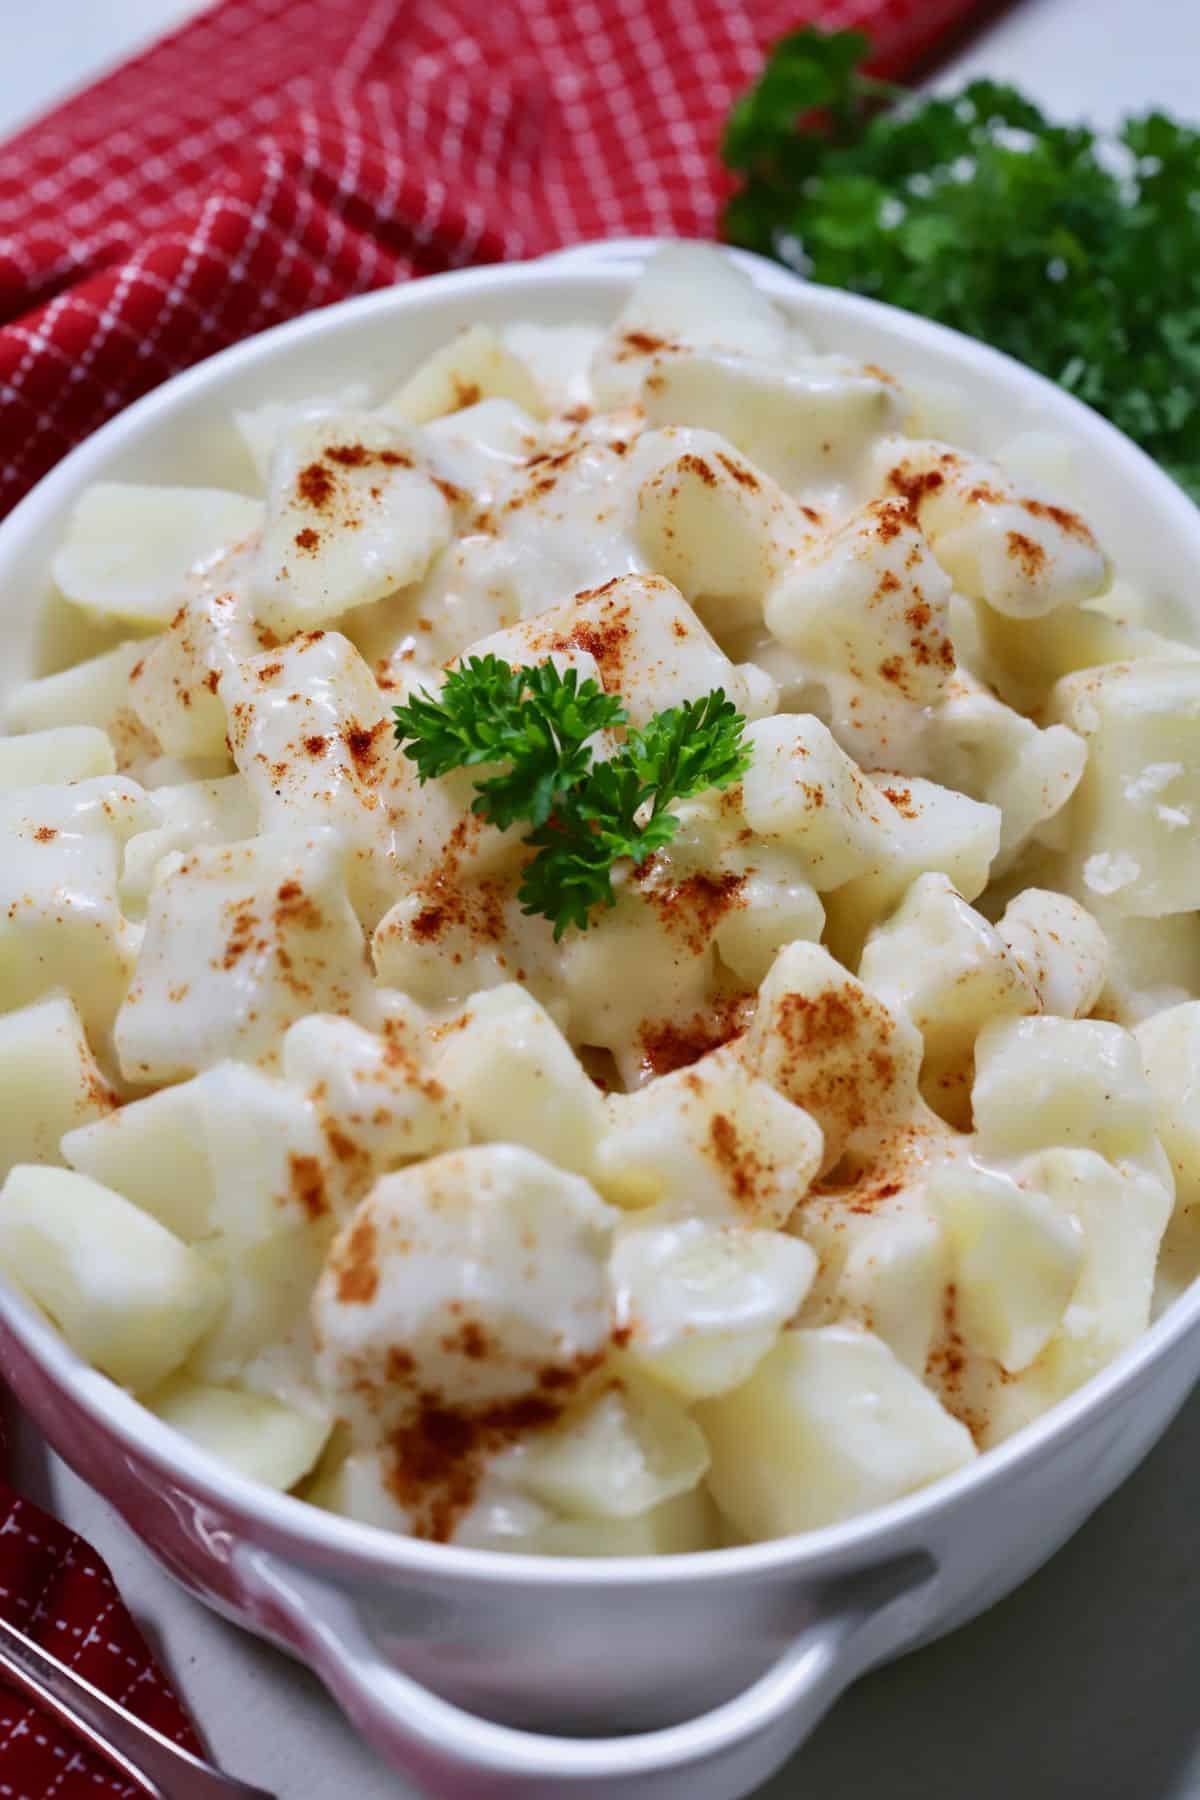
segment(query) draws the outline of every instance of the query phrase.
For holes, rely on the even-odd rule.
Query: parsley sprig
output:
[[[472,811],[503,829],[523,820],[530,828],[523,840],[536,852],[525,867],[519,894],[524,912],[552,919],[557,940],[569,926],[586,930],[596,905],[613,906],[612,867],[624,859],[638,866],[673,839],[680,821],[672,806],[712,788],[725,788],[746,772],[751,756],[743,741],[745,721],[721,689],[657,714],[643,729],[629,729],[614,756],[597,762],[592,755],[596,733],[629,725],[624,703],[572,668],[561,670],[552,663],[514,668],[492,655],[469,658],[449,674],[438,696],[422,691],[394,710],[396,736],[423,783],[462,767],[494,769],[476,782]]]
[[[1127,119],[1113,142],[1082,126],[1057,124],[1011,86],[978,80],[947,96],[918,97],[873,81],[858,67],[869,46],[859,33],[803,29],[781,40],[756,83],[736,104],[727,123],[721,154],[744,183],[728,204],[723,227],[729,240],[785,261],[810,279],[883,299],[982,338],[1038,369],[1109,417],[1200,499],[1200,132],[1159,112]]]
[[[579,683],[576,669],[559,670],[551,663],[515,669],[491,655],[472,658],[450,674],[439,698],[418,691],[406,706],[395,707],[397,741],[408,743],[405,753],[416,765],[422,783],[458,768],[510,763],[509,769],[478,782],[474,811],[503,829],[524,818],[541,827],[559,801],[587,775],[592,761],[589,740],[599,731],[621,724],[626,716],[619,698],[605,694],[592,679]]]

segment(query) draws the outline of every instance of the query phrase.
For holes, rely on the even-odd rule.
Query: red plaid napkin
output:
[[[413,275],[476,262],[530,256],[576,240],[627,234],[713,235],[721,191],[715,147],[730,102],[758,71],[765,45],[806,19],[868,32],[881,72],[908,71],[983,7],[978,0],[549,0],[227,0],[14,139],[0,151],[0,509],[7,510],[64,452],[135,397],[221,347],[307,309]],[[0,1487],[0,1610],[160,1729],[193,1743],[187,1719],[157,1671],[101,1563],[76,1536]],[[0,1796],[21,1800],[91,1800],[99,1793],[134,1794],[46,1722],[0,1690]]]
[[[61,1660],[161,1732],[193,1751],[202,1749],[186,1715],[149,1652],[137,1626],[122,1603],[107,1567],[83,1540],[53,1518],[0,1484],[0,1612]],[[102,1795],[138,1800],[139,1790],[114,1774],[103,1762],[81,1752],[72,1737],[14,1693],[0,1687],[0,1796],[19,1800],[99,1800]]]

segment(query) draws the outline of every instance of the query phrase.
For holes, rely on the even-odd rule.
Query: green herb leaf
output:
[[[473,811],[504,829],[523,817],[539,825],[548,817],[558,798],[585,775],[592,761],[588,741],[598,732],[624,723],[626,715],[619,698],[605,694],[592,678],[580,682],[575,668],[560,671],[551,663],[515,670],[495,656],[472,657],[449,674],[438,698],[422,692],[394,710],[396,737],[417,767],[421,783],[457,768],[507,764],[511,766],[478,782]]]
[[[823,32],[809,25],[780,40],[755,87],[734,105],[722,140],[722,154],[729,167],[746,171],[771,158],[781,147],[789,144],[799,119],[820,108],[846,128],[869,87],[858,80],[854,72],[868,48],[867,40],[856,31]]]
[[[690,701],[654,716],[643,731],[629,733],[624,756],[644,787],[646,799],[652,794],[655,815],[672,802],[696,796],[710,787],[723,788],[739,777],[750,764],[742,739],[745,721],[721,689],[716,689],[700,700]]]
[[[722,149],[726,163],[745,178],[723,216],[727,239],[786,262],[812,280],[880,298],[982,338],[1046,374],[1109,417],[1200,498],[1200,131],[1156,112],[1126,121],[1114,146],[1083,127],[1056,124],[1010,86],[977,80],[956,94],[919,99],[882,88],[853,65],[867,47],[858,35],[808,30],[781,39],[758,80],[731,112]]]
[[[723,789],[745,772],[751,756],[743,741],[745,721],[720,689],[654,716],[644,729],[629,731],[624,744],[610,759],[594,763],[591,742],[597,732],[625,724],[624,704],[572,669],[560,672],[550,663],[514,669],[492,656],[470,659],[449,675],[439,696],[420,693],[395,710],[395,734],[423,782],[463,767],[494,767],[497,772],[477,781],[473,811],[502,828],[525,820],[531,827],[524,840],[535,852],[525,869],[519,896],[525,912],[553,919],[556,939],[570,926],[585,930],[596,905],[613,905],[612,868],[624,858],[638,865],[671,841],[680,823],[671,806],[714,787]]]

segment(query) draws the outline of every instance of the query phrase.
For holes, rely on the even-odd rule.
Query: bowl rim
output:
[[[722,1582],[839,1564],[894,1537],[915,1538],[985,1488],[999,1486],[1017,1470],[1040,1463],[1094,1424],[1104,1409],[1128,1400],[1187,1339],[1200,1335],[1200,1281],[1195,1282],[1128,1348],[1071,1394],[1009,1438],[948,1476],[866,1513],[826,1527],[750,1544],[669,1555],[561,1557],[427,1542],[328,1512],[242,1475],[161,1421],[139,1401],[81,1359],[16,1286],[0,1276],[0,1334],[14,1338],[42,1373],[127,1451],[151,1463],[167,1485],[186,1482],[189,1498],[269,1527],[277,1543],[309,1560],[367,1571],[437,1577],[483,1585],[581,1589]],[[441,296],[540,288],[553,280],[623,294],[646,256],[669,239],[641,239],[576,246],[535,260],[449,271],[338,302],[245,339],[165,381],[108,421],[45,475],[0,524],[0,576],[42,519],[146,425],[283,348],[341,333],[370,317],[421,309]],[[839,319],[855,320],[938,356],[969,381],[972,370],[1040,403],[1054,426],[1097,449],[1129,474],[1135,502],[1166,516],[1200,556],[1200,511],[1170,477],[1114,426],[1049,380],[988,345],[879,301],[811,284],[776,264],[734,252],[757,285],[775,299],[835,329]]]

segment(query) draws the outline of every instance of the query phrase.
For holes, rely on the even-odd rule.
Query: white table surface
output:
[[[1146,1464],[1045,1570],[985,1617],[942,1643],[864,1679],[841,1703],[807,1748],[761,1793],[760,1800],[966,1800],[1200,1800],[1200,1393]],[[127,1601],[202,1725],[214,1754],[227,1768],[288,1800],[405,1800],[413,1791],[360,1744],[312,1677],[177,1591],[111,1512],[27,1433],[19,1433],[18,1481],[84,1535],[107,1557]],[[1200,114],[1200,0],[1018,0],[940,79],[985,74],[1017,82],[1054,109],[1109,122],[1126,110],[1153,105]],[[0,60],[0,135],[197,8],[194,0],[52,0],[40,10],[20,0],[0,0],[0,16],[21,19]]]

